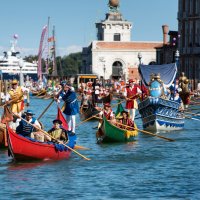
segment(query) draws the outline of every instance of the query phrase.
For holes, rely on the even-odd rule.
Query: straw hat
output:
[[[18,84],[18,82],[15,78],[13,81],[12,79],[12,85]]]

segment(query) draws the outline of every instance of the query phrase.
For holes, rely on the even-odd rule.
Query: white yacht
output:
[[[2,74],[4,80],[5,79],[11,79],[15,78],[19,79],[20,72],[20,68],[21,68],[23,76],[25,77],[28,76],[34,79],[34,80],[37,79],[37,63],[33,63],[27,62],[20,57],[20,52],[16,50],[17,39],[15,37],[13,42],[12,40],[11,43],[11,47],[9,51],[5,51],[3,56],[0,56],[0,74]]]

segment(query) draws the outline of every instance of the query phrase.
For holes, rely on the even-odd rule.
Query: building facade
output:
[[[106,16],[105,20],[96,23],[97,33],[97,41],[92,41],[89,47],[85,47],[82,51],[83,65],[81,73],[91,73],[96,74],[100,77],[107,79],[111,79],[112,78],[116,79],[121,77],[126,80],[130,78],[139,78],[138,71],[138,67],[139,63],[138,54],[142,55],[141,62],[145,64],[155,63],[159,62],[158,56],[160,51],[163,46],[163,41],[159,42],[137,42],[131,41],[131,35],[133,27],[131,22],[124,20],[122,14],[119,12],[114,12],[110,11]]]
[[[179,25],[178,23],[180,37],[179,41],[180,59],[180,70],[184,72],[186,72],[185,73],[189,79],[193,80],[193,88],[196,88],[197,81],[200,80],[200,1],[198,0],[179,0],[178,21]]]

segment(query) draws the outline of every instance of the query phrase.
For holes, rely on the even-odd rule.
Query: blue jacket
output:
[[[16,132],[19,134],[23,135],[25,137],[30,137],[31,133],[32,132],[33,132],[34,127],[23,120],[22,119],[19,123],[19,125],[16,129]],[[36,120],[35,118],[32,118],[31,124],[34,124]]]
[[[70,90],[66,93],[61,93],[61,95],[60,95],[65,103],[65,108],[63,112],[64,114],[69,115],[77,115],[75,114],[79,113],[79,107],[78,102],[76,98],[76,93],[73,91]]]

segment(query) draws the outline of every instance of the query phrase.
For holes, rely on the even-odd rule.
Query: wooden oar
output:
[[[164,139],[170,141],[171,142],[176,140],[170,139],[172,138],[167,138],[163,136],[158,135],[144,130],[141,130],[137,128],[129,126],[116,122],[114,123],[124,126],[128,128],[131,128],[140,132],[154,136]]]
[[[197,119],[190,116],[186,116],[185,114],[185,118],[190,119],[197,121],[200,121],[200,119]]]
[[[40,131],[46,135],[59,142],[60,144],[60,141],[50,135],[45,131],[41,129],[36,126],[35,126],[23,118],[18,115],[14,113],[11,113],[27,123]],[[65,144],[63,144],[63,145],[72,151],[86,160],[92,160],[88,158],[78,152],[67,145]]]
[[[83,121],[76,125],[76,127],[92,119],[93,118],[97,117],[99,114],[99,113],[95,115],[94,115],[87,119]]]
[[[0,107],[4,107],[7,106],[14,101],[15,101],[19,100],[22,96],[15,98],[11,100],[7,103],[5,103],[5,104],[0,106]]]
[[[184,113],[190,114],[196,116],[200,116],[200,114],[189,112],[185,112],[184,110]]]
[[[43,116],[46,111],[47,111],[54,101],[54,98],[50,103],[40,115],[38,118],[38,120]]]
[[[143,133],[158,137],[166,140],[171,141],[169,142],[176,141],[170,138],[167,138],[163,136],[158,135],[144,130],[141,130],[137,128],[129,126],[116,122],[114,123],[117,124],[118,124],[125,127],[130,128],[134,130],[136,130]],[[99,118],[97,119],[101,119],[103,118]]]

